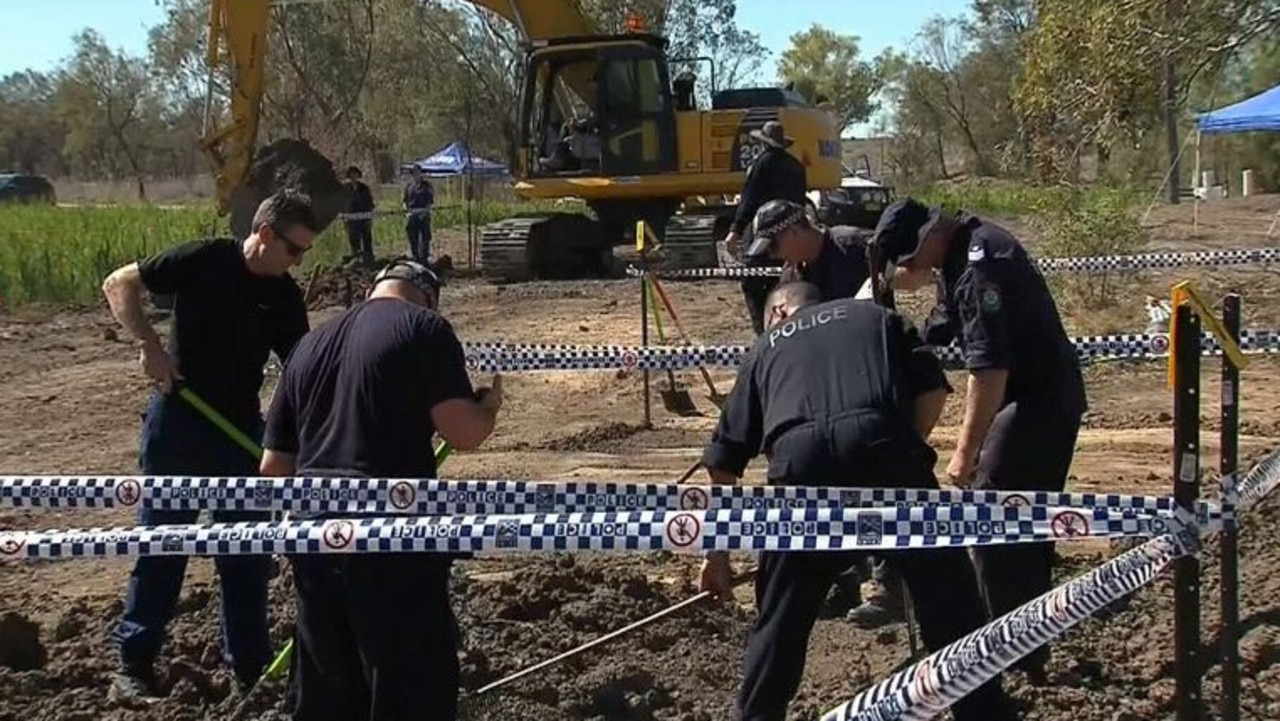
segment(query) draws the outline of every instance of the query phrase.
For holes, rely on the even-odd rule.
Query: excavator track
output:
[[[483,274],[491,279],[506,282],[519,282],[541,279],[573,279],[609,277],[612,272],[611,246],[604,237],[602,225],[587,216],[573,213],[553,213],[542,215],[517,216],[487,225],[481,230],[480,255]]]
[[[529,250],[530,239],[537,224],[545,219],[544,215],[531,217],[513,217],[482,226],[479,253],[483,275],[492,279],[510,282],[520,282],[532,279],[533,271]]]
[[[718,264],[715,244],[727,223],[719,215],[707,213],[692,214],[672,216],[667,225],[660,255],[652,265],[656,269],[668,270],[713,267]]]

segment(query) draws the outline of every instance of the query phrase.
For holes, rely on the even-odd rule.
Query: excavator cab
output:
[[[581,176],[626,177],[675,172],[678,168],[675,108],[662,38],[628,35],[605,38],[569,38],[539,42],[527,57],[521,124],[524,137],[524,166],[528,179]]]

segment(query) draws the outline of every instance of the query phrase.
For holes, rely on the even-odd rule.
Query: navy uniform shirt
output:
[[[825,229],[822,247],[817,258],[812,262],[799,267],[788,264],[784,267],[780,283],[802,280],[818,286],[823,301],[854,297],[869,277],[869,264],[867,258],[867,248],[874,232],[851,226],[834,226]]]
[[[737,378],[703,458],[706,467],[728,471],[740,476],[751,458],[761,453],[771,454],[778,441],[809,424],[862,414],[868,441],[913,439],[923,452],[929,448],[912,427],[915,397],[931,390],[949,388],[938,358],[920,339],[913,326],[900,315],[869,302],[845,298],[809,306],[760,336],[740,366]],[[785,476],[787,471],[773,466],[789,459],[771,459],[770,478]]]
[[[394,298],[375,298],[358,304],[305,336],[298,344],[285,369],[268,414],[263,447],[297,456],[298,475],[431,478],[436,476],[431,409],[438,404],[454,398],[474,398],[474,392],[467,373],[463,348],[448,322],[434,311]]]
[[[283,361],[310,326],[301,290],[291,276],[259,276],[248,271],[241,243],[230,239],[207,239],[184,243],[145,258],[138,263],[141,282],[150,293],[174,296],[172,329],[168,339],[168,352],[173,356],[187,386],[227,418],[242,427],[261,418],[260,392],[263,381],[263,368],[272,350]]]
[[[803,205],[806,201],[807,178],[804,165],[786,150],[767,146],[766,150],[757,157],[748,170],[738,208],[730,229],[741,234],[750,226],[758,209],[771,200],[788,200]]]
[[[1054,300],[1042,274],[1022,245],[1004,228],[966,213],[959,215],[960,234],[953,239],[939,285],[939,303],[932,312],[924,334],[930,343],[942,345],[958,336],[968,370],[1005,369],[1009,373],[1004,403],[1030,402],[1058,408],[1067,415],[1081,415],[1088,408],[1077,351],[1065,331]]]
[[[406,209],[425,209],[432,206],[434,202],[434,191],[430,182],[425,178],[411,182],[405,187],[403,201]]]

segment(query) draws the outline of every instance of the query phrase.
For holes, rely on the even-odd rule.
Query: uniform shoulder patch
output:
[[[968,252],[968,262],[974,262],[982,260],[986,257],[986,251],[985,246],[982,242],[979,241],[971,243]]]
[[[999,312],[1002,307],[1002,300],[1000,289],[993,284],[984,284],[979,287],[978,298],[982,310],[990,313]]]

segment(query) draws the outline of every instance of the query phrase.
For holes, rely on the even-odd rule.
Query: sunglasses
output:
[[[275,226],[271,226],[274,235],[280,239],[285,243],[287,251],[291,257],[300,258],[306,254],[311,248],[308,246],[304,246],[290,239],[287,234]]]

